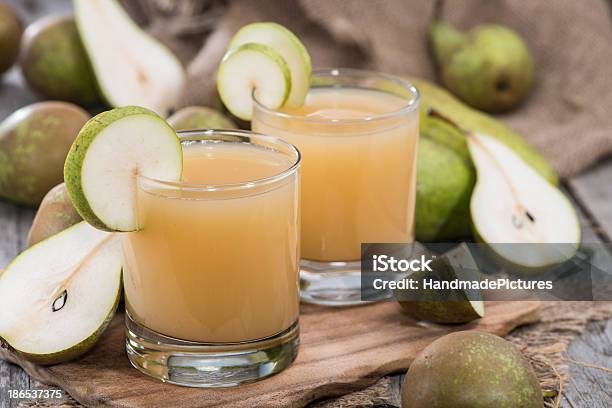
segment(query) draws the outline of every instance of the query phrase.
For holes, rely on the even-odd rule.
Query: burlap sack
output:
[[[214,72],[230,38],[241,25],[254,21],[277,21],[291,28],[302,38],[312,55],[314,67],[340,66],[369,68],[396,74],[409,74],[435,80],[435,69],[428,51],[425,33],[434,3],[430,0],[177,0],[123,0],[140,21],[151,24],[152,32],[168,43],[181,57],[188,67],[191,83],[181,104],[212,104],[214,92]],[[534,88],[527,102],[517,110],[500,118],[521,133],[549,159],[561,176],[568,176],[576,173],[612,151],[612,22],[610,18],[610,5],[604,0],[447,0],[443,15],[463,30],[482,23],[500,23],[513,28],[525,38],[535,57],[536,79]]]

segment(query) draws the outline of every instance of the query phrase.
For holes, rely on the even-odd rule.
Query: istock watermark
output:
[[[410,271],[414,272],[421,271],[432,271],[430,265],[435,257],[434,255],[428,260],[425,255],[421,255],[419,259],[397,259],[393,256],[385,255],[372,255],[373,271],[376,272],[405,272]]]
[[[371,243],[362,245],[361,262],[361,278],[362,300],[379,300],[385,298],[408,300],[452,300],[458,297],[466,297],[471,300],[612,300],[612,244],[593,243],[571,244],[516,244],[448,243],[424,244],[416,243],[404,244]]]

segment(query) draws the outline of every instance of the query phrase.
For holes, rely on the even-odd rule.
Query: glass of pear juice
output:
[[[302,108],[271,110],[254,100],[252,127],[254,131],[274,135],[297,146],[303,155],[302,174],[301,299],[307,302],[328,305],[347,305],[362,302],[360,262],[362,243],[408,243],[414,240],[414,218],[416,187],[416,165],[419,117],[419,93],[413,85],[399,78],[383,74],[351,69],[316,70],[312,77],[311,87]],[[391,296],[390,292],[383,292],[367,299],[374,300]]]
[[[141,175],[137,177],[137,211],[139,231],[125,234],[123,241],[124,276],[127,316],[127,353],[132,364],[140,370],[165,382],[198,387],[225,387],[258,380],[283,370],[295,359],[298,347],[300,210],[299,203],[299,178],[300,154],[295,147],[276,138],[243,131],[208,130],[179,132],[183,151],[183,171],[180,183],[154,180]]]

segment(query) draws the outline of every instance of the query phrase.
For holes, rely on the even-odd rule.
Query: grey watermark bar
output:
[[[563,244],[531,244],[503,243],[494,244],[474,243],[438,243],[430,244],[412,243],[408,244],[368,243],[361,246],[361,296],[363,301],[378,300],[392,293],[391,299],[411,301],[496,300],[612,300],[612,244],[603,243]]]

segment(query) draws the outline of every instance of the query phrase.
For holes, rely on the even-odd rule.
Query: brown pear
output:
[[[63,181],[63,169],[66,156],[79,131],[89,118],[89,114],[78,106],[66,102],[49,101],[32,104],[17,110],[0,124],[0,196],[17,203],[31,206],[38,205],[46,193],[53,187]]]
[[[178,131],[183,130],[208,129],[222,129],[220,128],[232,129],[237,127],[234,122],[221,113],[209,107],[197,106],[189,106],[178,111],[168,118],[168,122]]]
[[[81,217],[73,206],[64,183],[61,183],[53,188],[45,195],[37,212],[29,232],[27,241],[29,247],[81,221]]]
[[[1,74],[8,70],[14,63],[18,57],[23,30],[23,26],[21,21],[14,9],[7,4],[3,3],[0,3],[0,74]]]
[[[71,102],[84,106],[90,106],[100,101],[94,74],[79,36],[75,22],[73,17],[52,15],[37,21],[29,26],[24,33],[19,61],[23,75],[29,86],[44,98]]]
[[[459,408],[463,407],[476,408],[543,408],[543,395],[537,378],[530,364],[516,347],[501,337],[478,331],[460,331],[443,336],[436,340],[423,350],[412,363],[406,375],[402,390],[402,408]]]

